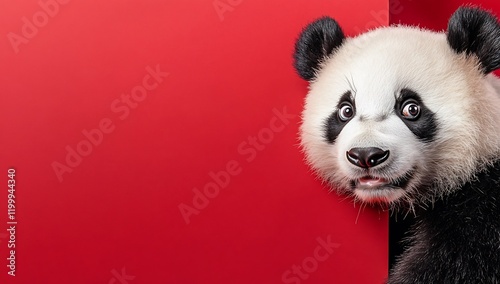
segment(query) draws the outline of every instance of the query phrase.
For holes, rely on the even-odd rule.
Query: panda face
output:
[[[311,160],[335,186],[366,202],[392,202],[401,198],[413,188],[424,182],[422,173],[427,171],[428,156],[425,152],[431,152],[430,146],[435,142],[439,126],[435,112],[428,107],[424,89],[421,85],[424,78],[417,80],[419,73],[426,72],[426,76],[430,75],[428,69],[435,65],[430,57],[417,59],[407,55],[416,54],[419,47],[406,42],[416,30],[391,30],[373,32],[349,42],[325,63],[311,87],[303,115],[302,142]],[[382,37],[393,38],[395,33],[400,34],[397,41],[384,41]],[[405,74],[410,66],[412,74]],[[441,70],[436,69],[435,75],[439,75]],[[407,32],[406,38],[400,38]]]
[[[378,29],[354,38],[344,38],[338,28],[334,35],[337,44],[324,45],[316,49],[328,53],[320,60],[315,59],[313,46],[301,46],[300,39],[297,45],[296,67],[301,75],[310,81],[310,90],[306,98],[301,129],[301,141],[307,159],[315,171],[342,193],[350,195],[363,202],[396,204],[402,201],[412,204],[416,199],[420,200],[444,194],[473,176],[477,169],[499,152],[499,116],[494,106],[500,106],[498,91],[490,86],[491,75],[484,75],[477,57],[457,53],[450,45],[444,33],[436,33],[409,27],[394,27]],[[325,23],[310,27],[309,32],[320,30]],[[309,52],[302,58],[297,58],[303,49]],[[328,22],[328,31],[337,23]]]

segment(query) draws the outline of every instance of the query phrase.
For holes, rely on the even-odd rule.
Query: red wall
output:
[[[388,23],[388,1],[291,1],[237,0],[193,1],[73,1],[63,0],[19,1],[0,1],[0,84],[2,91],[0,109],[0,180],[4,187],[0,200],[0,277],[3,283],[382,283],[387,273],[387,213],[367,208],[362,209],[328,191],[305,166],[298,146],[297,133],[300,113],[307,86],[293,71],[291,55],[297,34],[305,24],[322,15],[334,16],[351,35]],[[400,0],[391,2],[391,22],[415,24],[442,30],[459,1],[445,2]],[[8,211],[10,179],[15,181],[14,211]],[[500,3],[492,1],[474,1],[500,13]],[[12,256],[16,276],[7,275]],[[8,177],[8,169],[15,169],[15,176]]]
[[[418,25],[421,27],[432,29],[438,31],[446,30],[448,21],[450,17],[457,8],[463,5],[475,5],[491,11],[498,16],[500,16],[500,2],[497,0],[471,0],[467,1],[453,0],[442,1],[422,0],[417,1],[411,0],[391,0],[391,7],[390,20],[391,24],[399,24]]]
[[[322,15],[334,16],[353,34],[388,22],[388,1],[248,1],[238,0],[194,1],[70,1],[66,0],[0,1],[0,77],[2,89],[0,109],[0,181],[4,189],[0,199],[0,283],[381,283],[387,274],[387,213],[363,209],[328,192],[304,165],[297,138],[299,116],[308,86],[292,70],[293,43],[304,24]],[[15,169],[15,214],[7,225],[9,168]],[[7,275],[12,249],[15,257],[15,277]]]

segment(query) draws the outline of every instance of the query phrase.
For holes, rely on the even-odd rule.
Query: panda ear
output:
[[[464,52],[468,55],[473,54],[477,56],[480,62],[484,74],[487,74],[499,68],[500,68],[500,25],[495,16],[481,9],[472,7],[460,7],[451,17],[448,24],[447,39],[450,46],[458,53]]]
[[[295,45],[294,62],[294,66],[298,73],[303,79],[308,80],[314,79],[318,70],[319,66],[323,60],[342,44],[345,38],[344,34],[336,21],[329,17],[323,17],[313,22],[303,29]]]

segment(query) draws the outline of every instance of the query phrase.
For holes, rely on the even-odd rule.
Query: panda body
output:
[[[409,247],[398,261],[389,278],[390,283],[500,283],[500,80],[490,72],[500,67],[500,24],[491,14],[476,8],[462,7],[451,17],[447,33],[437,33],[413,27],[398,26],[377,29],[353,38],[346,38],[335,20],[328,18],[319,19],[304,29],[296,44],[295,65],[299,75],[311,83],[305,103],[301,128],[301,142],[308,161],[317,174],[342,194],[350,195],[358,202],[389,205],[393,210],[412,210],[418,218]]]

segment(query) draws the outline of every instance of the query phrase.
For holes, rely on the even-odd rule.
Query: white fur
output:
[[[408,27],[390,27],[375,30],[355,38],[348,38],[338,50],[323,62],[321,69],[310,86],[310,90],[306,99],[301,130],[301,140],[307,159],[318,174],[343,193],[352,194],[364,202],[384,201],[390,204],[403,199],[411,204],[416,197],[417,190],[422,183],[432,181],[435,185],[434,192],[424,197],[430,200],[449,192],[459,185],[472,178],[474,173],[500,152],[500,80],[493,75],[484,75],[479,71],[477,58],[457,54],[449,47],[444,34]],[[345,152],[354,147],[377,147],[390,150],[390,157],[385,163],[387,168],[379,173],[383,178],[394,179],[413,169],[417,170],[407,188],[394,190],[352,190],[349,185],[351,181],[364,175],[359,168],[348,162]],[[421,142],[397,116],[394,109],[396,95],[404,88],[412,89],[420,95],[425,105],[436,115],[439,126],[435,141],[428,143]],[[356,115],[344,128],[332,145],[325,140],[325,121],[336,110],[340,97],[347,91],[351,91],[355,99]],[[360,120],[360,115],[366,119]]]

